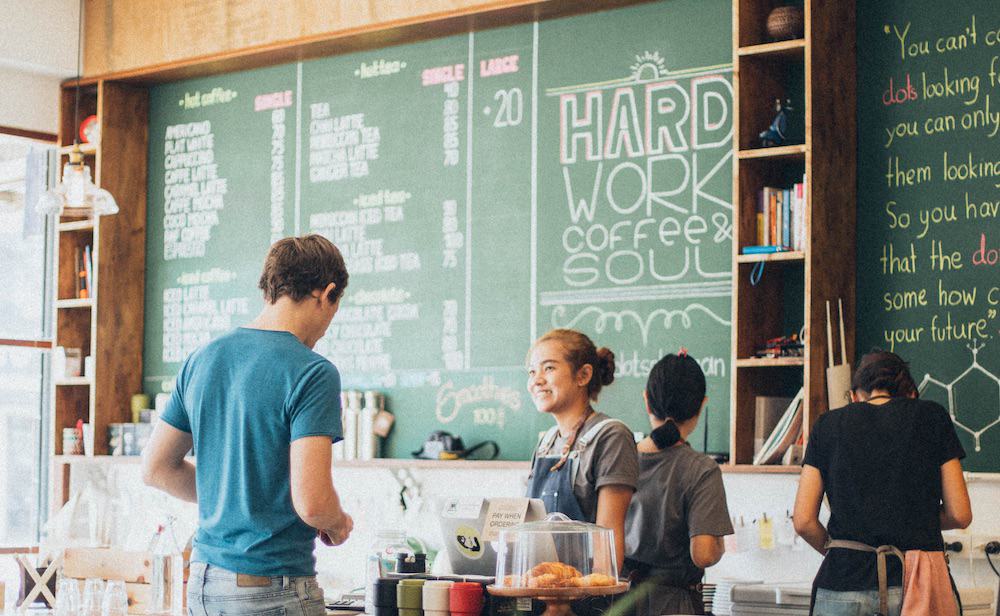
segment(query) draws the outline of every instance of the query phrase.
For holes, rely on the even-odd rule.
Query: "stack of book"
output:
[[[756,245],[743,247],[744,255],[762,252],[801,251],[805,249],[806,230],[805,225],[806,181],[803,175],[803,181],[788,188],[764,187],[758,192],[756,208]]]
[[[763,442],[753,459],[753,464],[757,465],[766,464],[774,464],[780,462],[785,453],[800,437],[802,430],[802,411],[803,391],[801,387],[788,404],[777,423],[768,436]]]

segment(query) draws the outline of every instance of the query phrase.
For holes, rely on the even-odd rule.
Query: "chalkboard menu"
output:
[[[995,0],[964,0],[946,3],[921,2],[919,8],[902,0],[867,0],[858,3],[858,92],[859,160],[858,179],[858,348],[863,351],[875,346],[895,351],[908,360],[923,397],[938,401],[949,410],[968,455],[963,466],[972,471],[1000,471],[1000,318],[1000,189],[1000,33]]]
[[[342,248],[352,277],[340,311],[316,349],[339,366],[345,388],[382,390],[398,420],[385,454],[405,458],[436,428],[461,435],[467,445],[496,439],[504,459],[527,459],[535,440],[553,421],[536,412],[526,392],[525,356],[533,339],[553,327],[579,328],[617,355],[617,380],[603,393],[596,408],[626,421],[634,430],[649,430],[641,393],[651,363],[684,345],[703,364],[709,381],[708,449],[728,450],[732,145],[731,8],[726,0],[672,0],[226,75],[161,85],[152,89],[145,349],[146,389],[167,387],[185,357],[202,343],[253,318],[262,305],[255,283],[270,243],[289,234],[321,233]],[[691,440],[702,448],[701,428]]]

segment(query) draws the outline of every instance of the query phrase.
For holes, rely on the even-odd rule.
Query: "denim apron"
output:
[[[616,419],[608,418],[597,423],[581,437],[577,440],[567,458],[567,463],[557,470],[550,470],[561,459],[561,455],[552,455],[550,452],[558,434],[558,426],[554,426],[543,436],[538,446],[528,489],[528,497],[542,499],[547,513],[559,512],[576,521],[586,521],[582,508],[574,493],[573,489],[579,468],[579,455],[607,424],[620,421]]]
[[[542,499],[547,513],[559,512],[576,521],[587,522],[580,504],[573,491],[576,476],[579,471],[579,455],[607,424],[614,422],[623,423],[616,419],[609,418],[598,422],[581,437],[577,439],[567,457],[567,461],[560,469],[550,470],[561,458],[560,454],[552,455],[550,452],[558,434],[558,426],[554,426],[543,436],[538,446],[528,489],[528,497]],[[574,601],[571,605],[576,616],[602,616],[612,605],[612,597],[592,597]]]

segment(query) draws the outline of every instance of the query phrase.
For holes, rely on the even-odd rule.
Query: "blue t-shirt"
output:
[[[239,328],[195,351],[184,363],[178,375],[176,387],[161,418],[175,428],[193,434],[199,518],[192,559],[236,572],[257,575],[314,576],[316,531],[301,520],[294,509],[290,492],[290,442],[306,436],[325,436],[335,442],[341,439],[340,377],[336,367],[289,332]]]

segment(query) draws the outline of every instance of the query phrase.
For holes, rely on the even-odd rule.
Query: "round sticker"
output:
[[[471,559],[478,559],[482,557],[484,552],[484,546],[479,533],[476,529],[468,526],[459,526],[455,532],[455,540],[462,554]]]

